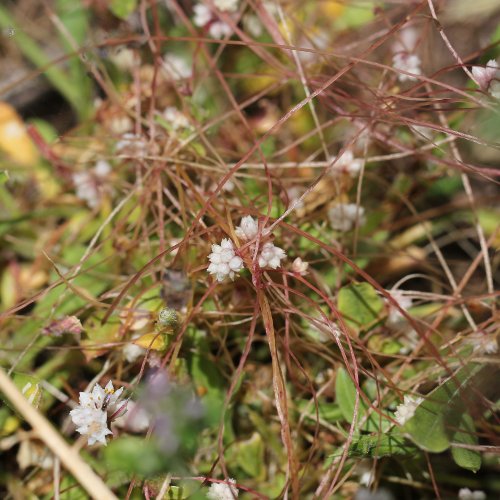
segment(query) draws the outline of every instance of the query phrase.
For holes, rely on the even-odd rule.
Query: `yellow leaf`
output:
[[[26,166],[31,166],[37,163],[38,157],[38,153],[27,132],[24,124],[14,108],[8,104],[0,101],[0,150],[2,150],[13,160],[17,163]]]
[[[322,2],[321,3],[320,8],[327,18],[335,18],[339,16],[342,12],[344,10],[344,6],[337,1],[327,0]]]
[[[161,334],[157,333],[148,333],[138,338],[133,341],[134,344],[139,346],[145,349],[150,349],[158,351],[164,350],[166,348],[167,344],[165,340],[165,336]]]

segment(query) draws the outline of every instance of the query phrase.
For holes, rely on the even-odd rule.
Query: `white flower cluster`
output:
[[[193,11],[194,13],[193,22],[196,26],[207,29],[209,34],[212,38],[219,39],[231,36],[233,31],[231,27],[225,22],[219,19],[216,13],[212,12],[210,8],[203,4],[199,3],[194,6]],[[226,12],[233,16],[237,8],[238,0],[215,0],[215,6],[222,12]]]
[[[412,298],[408,296],[403,294],[402,290],[391,290],[390,292],[392,297],[400,307],[404,310],[409,309],[412,305]],[[388,323],[393,326],[398,324],[404,317],[396,307],[389,303],[389,308]]]
[[[76,431],[88,438],[88,445],[92,445],[97,442],[106,445],[106,436],[112,433],[108,426],[108,410],[116,411],[117,403],[124,389],[115,390],[110,380],[104,389],[99,384],[95,384],[91,392],[80,392],[79,399],[79,406],[69,412],[73,422],[77,427]]]
[[[90,208],[94,209],[98,207],[101,201],[102,192],[101,184],[104,179],[111,171],[111,166],[104,160],[99,160],[91,171],[86,171],[74,173],[72,177],[76,192],[76,196],[87,203]]]
[[[486,65],[486,67],[480,67],[478,66],[472,67],[472,73],[482,91],[489,92],[494,98],[500,99],[500,66],[497,61],[492,59]]]
[[[240,0],[214,0],[214,4],[217,9],[223,12],[233,12],[237,11],[239,3]]]
[[[232,500],[238,497],[239,491],[235,485],[236,481],[233,479],[229,479],[227,483],[212,483],[207,494],[207,499],[212,500]]]
[[[421,75],[421,61],[419,56],[414,53],[417,46],[418,38],[418,34],[414,27],[405,27],[400,33],[400,38],[394,43],[392,48],[393,52],[393,66],[396,70],[400,70],[417,75]],[[410,81],[416,81],[417,77],[399,73],[398,78],[401,82]]]
[[[328,214],[331,226],[336,231],[346,232],[353,229],[357,219],[359,226],[364,225],[365,221],[364,212],[365,212],[364,208],[355,204],[345,204],[341,203],[336,205],[329,209]]]
[[[270,242],[266,242],[263,246],[258,259],[259,266],[262,268],[268,267],[272,269],[277,269],[281,264],[281,260],[286,259],[286,254],[284,250],[276,246]]]
[[[174,131],[182,129],[187,129],[191,128],[190,122],[187,116],[175,107],[174,106],[170,106],[165,109],[163,113],[163,117],[169,124]]]
[[[484,333],[479,332],[472,335],[467,339],[469,343],[473,346],[474,352],[480,355],[495,354],[498,352],[498,344],[496,338],[488,335]]]
[[[461,500],[486,500],[487,496],[486,495],[483,491],[479,490],[475,490],[473,491],[468,488],[461,488],[459,491],[458,495],[458,499]]]
[[[189,79],[192,75],[192,70],[191,66],[186,59],[174,53],[164,54],[163,61],[163,69],[166,76],[170,79],[175,81],[180,80]]]
[[[210,265],[208,267],[208,272],[215,275],[218,281],[223,281],[227,276],[234,280],[234,275],[242,270],[244,266],[243,260],[235,252],[234,246],[232,241],[228,239],[223,239],[220,245],[216,244],[212,245],[212,252],[209,256]],[[258,256],[258,263],[261,268],[266,268],[277,269],[281,264],[281,260],[286,259],[286,254],[284,250],[276,246],[271,242],[264,243]],[[250,216],[244,216],[240,222],[240,226],[236,227],[235,232],[238,237],[244,241],[249,241],[255,238],[258,233],[258,222]],[[263,231],[263,235],[267,235],[268,231]]]
[[[121,138],[116,144],[115,149],[118,154],[123,154],[129,156],[143,157],[147,151],[147,145],[145,141],[141,136],[131,133],[124,133]]]
[[[236,235],[241,239],[246,241],[254,239],[257,235],[258,231],[258,223],[250,216],[246,216],[242,218],[240,225],[235,230]]]
[[[335,173],[339,171],[347,173],[353,177],[357,175],[360,171],[362,167],[363,160],[354,158],[353,152],[351,150],[347,150],[339,157],[338,157],[333,167]]]
[[[405,395],[403,404],[398,405],[396,409],[394,417],[398,424],[402,426],[413,417],[417,408],[424,400],[424,399],[420,397],[416,397]]]
[[[258,263],[261,268],[266,268],[277,269],[281,264],[281,260],[286,259],[286,254],[284,250],[276,246],[270,242],[265,242],[258,257]],[[242,218],[240,224],[235,231],[237,236],[243,240],[248,241],[253,239],[257,236],[258,230],[258,223],[250,215]],[[264,230],[262,235],[267,235],[268,231]]]
[[[223,281],[228,276],[233,280],[236,273],[240,272],[243,268],[243,260],[235,254],[234,246],[231,240],[227,239],[223,239],[220,245],[216,244],[212,245],[212,252],[209,256],[210,264],[208,268],[208,272],[216,276],[217,281]]]

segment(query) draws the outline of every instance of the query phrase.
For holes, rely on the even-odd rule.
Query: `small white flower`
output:
[[[193,9],[194,13],[193,22],[196,26],[204,28],[208,26],[208,33],[212,38],[221,39],[232,35],[233,31],[231,27],[226,23],[218,19],[216,15],[208,7],[203,4],[196,4]],[[234,17],[234,12],[236,11],[238,2],[233,0],[219,0],[221,7],[217,6],[217,1],[214,6],[218,7],[220,11],[231,13],[231,17]],[[232,9],[232,4],[235,4],[234,9]]]
[[[286,193],[289,200],[291,206],[293,205],[295,209],[299,209],[304,207],[304,200],[300,200],[301,197],[304,193],[304,189],[300,187],[296,186],[293,186],[286,189]]]
[[[373,482],[375,478],[375,471],[372,460],[367,459],[363,459],[358,465],[355,470],[355,472],[359,478],[359,485],[369,487]]]
[[[132,342],[128,342],[123,348],[122,351],[125,358],[129,363],[134,363],[141,357],[145,355],[147,351],[143,348],[137,345]],[[140,335],[133,335],[132,340],[140,337]]]
[[[196,4],[193,9],[194,14],[193,23],[196,25],[194,26],[203,27],[210,22],[212,18],[212,14],[210,10],[206,5],[202,4]]]
[[[182,80],[190,78],[192,75],[192,69],[189,63],[182,57],[176,54],[166,54],[163,58],[164,65],[163,67],[164,71],[168,78],[172,80]]]
[[[214,0],[214,4],[216,8],[222,12],[235,12],[238,8],[239,0]]]
[[[69,412],[77,431],[82,435],[87,436],[88,441],[88,445],[92,445],[98,442],[106,446],[106,436],[112,433],[107,426],[107,413],[101,409],[83,408],[77,408]]]
[[[232,28],[226,23],[222,21],[216,21],[211,23],[208,31],[210,36],[215,39],[222,39],[231,36],[233,32]]]
[[[108,175],[111,171],[111,167],[109,163],[107,161],[103,160],[98,160],[94,168],[94,173],[99,177],[104,177]]]
[[[190,128],[190,123],[188,117],[174,106],[169,106],[164,110],[163,115],[174,131],[181,129],[186,129]]]
[[[108,418],[108,410],[114,411],[118,401],[123,391],[123,387],[115,391],[112,383],[110,380],[104,389],[99,384],[95,384],[91,392],[80,392],[79,405],[69,413],[77,431],[81,434],[87,436],[89,446],[98,442],[106,446],[106,435],[113,433],[107,428]]]
[[[292,271],[302,276],[303,276],[308,273],[307,272],[307,271],[309,264],[308,262],[304,262],[300,257],[298,257],[293,261],[292,266]]]
[[[417,45],[419,34],[417,30],[412,26],[405,26],[398,34],[397,40],[393,43],[392,48],[393,53],[404,52],[410,53],[415,51]]]
[[[353,229],[356,221],[358,218],[360,227],[365,223],[364,208],[355,204],[338,204],[328,210],[328,215],[331,226],[334,230],[345,232],[349,231]]]
[[[417,75],[421,75],[421,61],[418,55],[405,53],[398,53],[394,54],[393,59],[393,65],[394,69],[408,72]],[[416,81],[417,79],[415,76],[399,73],[398,78],[401,82],[410,81]]]
[[[362,167],[363,161],[362,159],[356,159],[353,154],[351,150],[346,150],[337,160],[334,166],[334,169],[343,171],[349,174],[354,177],[359,173]]]
[[[461,488],[459,491],[458,495],[458,499],[461,500],[486,500],[487,496],[486,495],[483,491],[479,490],[472,491],[468,488]]]
[[[403,294],[403,292],[399,290],[391,290],[390,292],[392,297],[403,310],[409,309],[412,305],[412,298]],[[387,322],[391,325],[396,325],[405,318],[396,307],[389,303],[389,314]]]
[[[115,148],[116,152],[120,154],[125,154],[139,157],[144,156],[147,150],[147,146],[143,138],[138,135],[131,133],[126,133],[122,135],[120,140],[116,143]]]
[[[73,174],[73,184],[74,182],[77,197],[86,202],[89,207],[93,209],[99,206],[101,199],[101,191],[100,182],[108,175],[111,170],[109,163],[104,160],[99,160],[91,171],[87,171],[77,172]]]
[[[490,86],[495,78],[500,78],[500,69],[499,65],[496,60],[493,59],[487,62],[486,67],[476,66],[472,67],[472,73],[478,84],[481,90],[486,91],[490,90]]]
[[[420,397],[416,397],[405,395],[404,398],[404,403],[397,406],[394,416],[398,424],[402,426],[413,417],[417,408],[424,400],[424,399]]]
[[[132,49],[123,46],[119,46],[110,52],[110,59],[117,67],[123,71],[130,71],[139,65],[140,61],[138,53]]]
[[[237,487],[235,485],[236,481],[233,479],[229,479],[227,483],[212,483],[207,494],[207,499],[212,500],[232,500],[238,497],[239,492]]]
[[[235,230],[236,235],[243,240],[250,240],[254,239],[257,235],[258,231],[258,225],[257,221],[250,216],[246,216],[242,218],[239,226]]]
[[[251,14],[245,14],[242,20],[245,31],[249,33],[252,37],[257,38],[263,34],[264,28],[260,20],[257,15]]]
[[[489,92],[491,96],[497,99],[500,99],[500,81],[493,81],[490,86]],[[497,79],[498,77],[500,80],[500,70],[497,75]]]
[[[498,345],[497,341],[495,337],[491,337],[485,334],[477,333],[478,334],[471,335],[468,340],[471,345],[472,345],[475,352],[481,355],[490,354],[496,354],[498,351]]]
[[[243,268],[243,261],[240,257],[236,255],[232,241],[228,239],[223,239],[220,245],[216,244],[212,245],[212,253],[208,256],[210,263],[207,270],[211,274],[215,274],[217,281],[223,281],[228,276],[232,279],[234,279],[235,273],[239,273]]]
[[[277,269],[281,265],[280,261],[286,258],[286,254],[284,250],[275,246],[272,242],[268,242],[263,245],[262,249],[258,258],[258,263],[261,268],[265,268],[268,267],[272,269]]]

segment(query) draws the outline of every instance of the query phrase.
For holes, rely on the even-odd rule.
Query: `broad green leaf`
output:
[[[483,368],[479,363],[474,363],[460,369],[451,377],[440,386],[427,395],[425,401],[418,406],[413,417],[404,426],[413,441],[420,447],[425,450],[438,453],[444,451],[450,447],[450,434],[449,417],[455,410],[456,403],[460,402],[462,393]]]
[[[338,309],[343,316],[346,323],[354,329],[359,330],[375,322],[383,308],[383,301],[377,294],[374,288],[368,283],[357,283],[348,285],[341,288],[338,295]]]
[[[456,464],[463,468],[476,472],[481,468],[481,455],[479,451],[453,446],[453,443],[456,443],[470,445],[478,445],[478,440],[473,419],[469,414],[465,413],[461,414],[457,412],[455,414],[460,416],[459,425],[458,429],[454,432],[451,433],[450,440],[452,444],[451,453]]]
[[[378,458],[399,455],[410,455],[416,452],[417,448],[407,439],[396,430],[388,434],[363,435],[354,439],[349,448],[348,452],[348,456],[358,458],[364,457],[369,458]],[[343,449],[339,448],[329,457],[334,458],[342,456]]]

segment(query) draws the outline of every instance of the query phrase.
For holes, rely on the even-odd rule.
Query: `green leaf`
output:
[[[260,434],[255,431],[252,436],[247,440],[241,441],[238,442],[229,449],[230,453],[228,454],[233,458],[228,462],[234,463],[244,471],[249,477],[263,479],[265,476],[264,443]]]
[[[22,30],[20,26],[7,8],[0,4],[0,28],[4,29],[11,28],[15,30],[15,35],[16,45],[27,59],[31,61],[37,68],[43,68],[43,73],[50,82],[71,104],[76,110],[80,110],[82,104],[81,97],[78,86],[78,82],[74,82],[65,72],[52,63],[50,59],[35,40]]]
[[[165,457],[161,455],[155,445],[152,441],[146,441],[142,438],[129,436],[120,438],[110,442],[104,452],[107,465],[111,470],[115,469],[130,474],[137,474],[141,476],[150,476],[168,469]]]
[[[340,368],[337,373],[335,389],[336,393],[336,402],[339,406],[343,417],[349,423],[353,421],[354,411],[357,391],[354,383],[348,373],[344,368]],[[357,423],[365,421],[360,430],[371,432],[389,427],[389,422],[386,418],[382,417],[382,421],[379,414],[374,412],[365,420],[369,408],[361,393],[358,406],[358,414]]]
[[[464,390],[481,371],[484,367],[480,364],[474,363],[460,369],[439,387],[433,390],[417,408],[413,417],[404,426],[413,441],[421,448],[428,451],[438,453],[444,451],[450,447],[450,415],[457,411],[456,403],[461,401],[461,396]]]
[[[417,449],[413,444],[396,430],[388,434],[383,434],[365,435],[355,438],[351,444],[348,451],[348,456],[358,458],[362,457],[373,458],[378,458],[399,455],[412,455]],[[343,449],[339,447],[329,458],[336,458],[342,455]]]
[[[456,412],[455,414],[460,416],[459,426],[457,430],[451,434],[450,438],[452,445],[452,456],[456,464],[462,468],[476,472],[481,468],[481,455],[479,451],[453,446],[453,443],[456,443],[470,445],[478,445],[478,438],[476,434],[474,422],[471,416],[466,413],[460,414]]]
[[[351,284],[341,288],[338,295],[338,308],[344,319],[349,326],[358,331],[363,328],[375,322],[383,308],[383,301],[377,294],[374,288],[368,283],[358,283],[356,284]]]
[[[126,19],[137,7],[137,0],[111,0],[109,7],[110,11],[117,17],[121,19]]]
[[[207,340],[204,333],[200,331],[194,331],[195,343],[195,348],[191,356],[187,358],[189,370],[197,392],[202,395],[201,399],[207,411],[207,416],[211,426],[215,426],[219,425],[224,407],[225,397],[225,387],[224,380],[218,369],[217,364],[212,361],[208,355],[210,351]],[[224,416],[225,424],[225,428],[224,437],[226,441],[230,441],[234,440],[234,436],[231,421],[231,409],[230,407]]]

